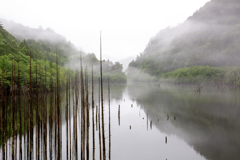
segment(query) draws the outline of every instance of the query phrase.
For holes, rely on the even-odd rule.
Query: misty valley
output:
[[[89,34],[85,39],[91,39],[91,45],[79,40],[81,46],[78,46],[51,28],[32,28],[0,17],[0,159],[5,160],[48,160],[73,160],[78,159],[85,160],[156,160],[239,160],[240,154],[240,49],[240,0],[209,0],[182,23],[162,29],[151,38],[141,52],[135,53],[135,57],[116,58],[126,55],[130,56],[131,47],[138,47],[138,42],[131,39],[135,36],[144,41],[144,37],[130,33],[124,27],[119,30],[111,27],[105,27],[96,41],[86,26],[84,32]],[[82,49],[81,45],[90,46],[94,49],[90,53]],[[73,30],[75,23],[65,23],[70,26],[66,32],[74,32],[79,35]],[[120,44],[116,44],[116,39],[121,37],[124,42]],[[142,19],[132,10],[136,19]],[[141,23],[151,25],[147,23],[143,19]],[[120,46],[112,49],[114,45]],[[156,19],[161,22],[166,20]],[[60,32],[62,26],[58,26]],[[94,50],[97,45],[98,51]],[[107,55],[111,51],[111,56]],[[134,17],[131,21],[135,21]]]

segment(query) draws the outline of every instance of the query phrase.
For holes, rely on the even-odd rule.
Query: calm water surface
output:
[[[110,102],[111,112],[111,138],[112,142],[111,146],[112,158],[114,160],[172,160],[238,160],[240,156],[240,97],[240,91],[227,88],[223,89],[218,89],[205,86],[199,95],[194,92],[196,86],[171,86],[162,84],[161,87],[151,84],[130,84],[126,85],[111,85],[111,98]],[[108,156],[108,140],[109,136],[108,131],[108,110],[107,87],[104,91],[105,123],[106,146]],[[66,123],[65,118],[62,118],[62,159],[66,159]],[[92,112],[90,109],[90,159],[92,159]],[[96,159],[99,159],[99,149],[98,130],[96,130],[95,135],[96,155]],[[80,160],[80,130],[78,127],[78,135],[79,139],[78,146],[78,155]],[[95,92],[95,104],[98,105],[97,89]],[[64,108],[62,111],[62,117],[65,117]],[[65,107],[65,102],[62,102],[62,106]],[[64,93],[62,100],[65,100]]]

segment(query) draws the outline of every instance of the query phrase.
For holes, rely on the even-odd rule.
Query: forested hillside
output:
[[[19,71],[20,79],[20,85],[28,86],[30,81],[30,76],[29,78],[30,70],[30,54],[31,56],[31,62],[32,72],[34,72],[33,77],[36,78],[35,70],[36,72],[36,63],[38,66],[37,77],[39,78],[39,82],[42,80],[43,83],[43,78],[45,74],[45,66],[46,68],[47,85],[49,88],[50,82],[50,76],[52,72],[54,78],[53,79],[55,83],[56,77],[56,57],[58,60],[59,65],[59,69],[60,77],[67,73],[67,68],[63,67],[65,62],[67,61],[67,57],[63,55],[62,56],[60,51],[57,57],[56,55],[57,51],[55,46],[55,53],[54,50],[54,46],[48,43],[44,42],[37,42],[33,39],[29,40],[24,40],[22,41],[17,39],[4,29],[1,23],[0,30],[0,64],[1,70],[0,68],[1,83],[2,85],[2,73],[4,73],[4,82],[6,87],[10,89],[11,83],[15,77],[16,79]],[[34,83],[35,87],[37,85]]]
[[[46,77],[47,89],[50,85],[50,75],[53,74],[53,84],[56,80],[56,60],[58,60],[59,70],[59,75],[63,82],[65,81],[65,77],[67,73],[71,73],[73,75],[75,70],[80,68],[80,51],[77,50],[74,45],[67,41],[61,36],[48,29],[44,30],[38,32],[38,28],[35,32],[30,33],[33,29],[22,26],[18,24],[14,27],[14,22],[12,25],[13,30],[16,35],[14,36],[8,32],[5,28],[3,22],[0,25],[0,80],[2,85],[2,74],[4,70],[4,81],[5,85],[9,90],[14,78],[18,78],[17,77],[19,69],[20,81],[20,85],[28,86],[30,81],[30,54],[31,56],[32,78],[34,77],[33,85],[36,86],[35,82],[36,76],[36,66],[37,68],[37,78],[39,79],[38,83],[43,82],[43,78],[46,73]],[[126,82],[126,77],[122,70],[122,66],[118,63],[114,64],[109,61],[103,61],[103,66],[107,66],[103,69],[104,78],[105,80],[109,77],[111,82]],[[83,62],[85,68],[87,65],[90,70],[93,64],[94,67],[94,78],[97,80],[99,76],[99,61],[94,54],[88,54],[81,52],[83,58]],[[24,34],[18,35],[17,33],[23,32],[23,29],[26,34],[28,38],[34,38],[32,39],[24,39]],[[37,34],[38,35],[45,34],[42,38],[36,38]],[[19,27],[20,31],[15,31]],[[51,38],[49,37],[54,36]]]
[[[162,30],[152,38],[143,52],[137,56],[136,60],[132,61],[129,65],[128,71],[129,79],[134,80],[146,81],[153,80],[160,80],[182,83],[194,83],[200,81],[204,82],[209,81],[219,81],[219,83],[229,83],[234,85],[239,84],[239,76],[240,70],[238,66],[240,65],[240,44],[239,46],[240,38],[240,1],[236,0],[212,0],[208,2],[201,8],[197,11],[183,23],[175,27]],[[233,77],[227,77],[227,75],[233,75]]]

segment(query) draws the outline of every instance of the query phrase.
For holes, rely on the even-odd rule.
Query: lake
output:
[[[150,84],[137,83],[133,84],[121,85],[111,85],[110,90],[111,148],[111,159],[116,160],[147,160],[145,159],[154,160],[164,159],[171,160],[224,160],[228,159],[235,160],[239,159],[240,155],[240,123],[239,119],[240,115],[240,91],[229,88],[223,88],[219,89],[208,86],[204,86],[200,93],[195,92],[195,86],[176,85],[162,84],[159,86],[153,83]],[[61,155],[62,159],[67,159],[67,132],[65,114],[65,110],[66,100],[65,93],[61,93]],[[68,149],[68,160],[71,152],[71,158],[75,160],[76,153],[74,149],[73,128],[73,113],[77,113],[77,131],[78,159],[81,159],[81,146],[80,107],[77,111],[72,109],[70,114],[71,124],[71,144],[72,150]],[[104,120],[107,160],[109,152],[109,103],[107,86],[105,86],[103,91],[104,99]],[[90,105],[89,116],[90,121],[89,128],[89,158],[92,159],[93,148],[92,119],[91,92],[89,92],[89,101]],[[99,160],[99,126],[96,126],[96,119],[94,119],[95,142],[95,158]],[[47,123],[47,156],[50,160],[49,134],[51,134],[54,142],[54,132],[49,132],[49,117]],[[95,107],[99,105],[98,94],[98,86],[96,83],[94,93],[94,97]],[[35,123],[34,132],[34,160],[36,157],[36,142],[37,128]],[[11,158],[11,138],[8,138],[8,157]],[[18,160],[19,154],[19,133],[15,141],[18,143],[16,150]],[[23,150],[23,160],[26,155],[27,150]],[[42,135],[40,135],[41,144],[44,144]],[[69,133],[68,146],[70,146],[70,131]],[[94,109],[94,118],[96,117],[96,107]],[[73,97],[71,94],[71,107]],[[48,104],[50,100],[50,96],[48,96]],[[41,145],[43,150],[45,145]],[[53,151],[55,146],[53,142]],[[24,143],[24,135],[22,138]],[[53,159],[55,159],[54,152]]]

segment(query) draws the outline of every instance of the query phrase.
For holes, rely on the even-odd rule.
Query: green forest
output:
[[[69,72],[73,77],[75,71],[79,71],[80,66],[78,65],[78,68],[69,67],[70,61],[73,59],[77,59],[79,65],[80,61],[80,53],[83,57],[83,61],[84,67],[88,68],[90,75],[92,66],[93,66],[94,70],[94,80],[97,81],[99,77],[99,61],[96,57],[94,53],[88,53],[88,54],[78,51],[71,42],[67,42],[66,40],[62,39],[55,41],[46,40],[42,39],[38,40],[32,39],[24,39],[21,37],[16,38],[5,29],[4,28],[4,24],[0,24],[0,81],[2,85],[2,73],[4,73],[4,83],[6,88],[10,89],[11,83],[15,78],[16,80],[19,72],[20,78],[20,85],[28,86],[30,82],[30,55],[31,57],[31,68],[33,82],[33,86],[36,86],[36,76],[38,79],[38,83],[44,82],[42,81],[46,74],[46,86],[49,90],[50,82],[50,76],[53,75],[53,83],[57,82],[56,81],[56,59],[58,62],[59,75],[62,83],[65,83],[65,77]],[[121,82],[126,83],[126,77],[122,69],[122,65],[118,62],[114,63],[108,60],[107,61],[103,60],[103,81],[105,81],[109,78],[111,82]]]
[[[183,23],[173,28],[167,28],[160,31],[152,38],[143,52],[139,55],[129,64],[128,71],[128,79],[131,81],[158,81],[178,83],[195,83],[202,82],[218,84],[227,84],[236,86],[240,86],[240,23],[240,2],[236,0],[211,0],[198,10]]]

